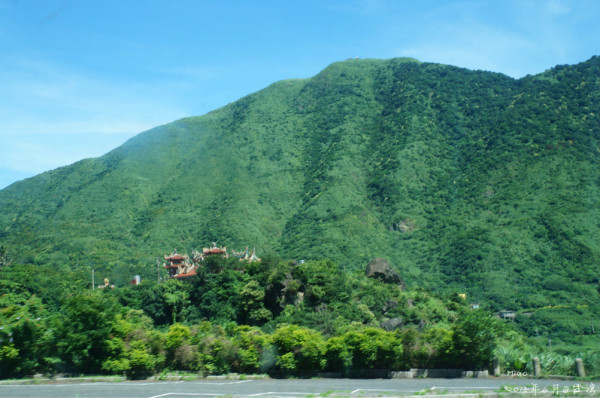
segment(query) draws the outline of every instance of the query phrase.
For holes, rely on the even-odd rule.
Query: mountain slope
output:
[[[0,192],[0,239],[20,262],[98,269],[123,283],[135,271],[150,277],[155,271],[155,258],[178,248],[179,252],[203,247],[213,241],[237,249],[256,245],[260,254],[276,252],[284,257],[300,259],[331,258],[348,268],[362,268],[373,256],[389,258],[409,284],[468,292],[470,300],[488,302],[492,308],[536,308],[552,304],[584,304],[597,311],[598,295],[600,215],[599,205],[600,59],[596,57],[578,65],[556,67],[542,74],[516,80],[503,75],[403,59],[381,60],[354,60],[333,64],[311,79],[283,81],[201,117],[187,118],[147,131],[100,158],[86,160],[16,183]]]

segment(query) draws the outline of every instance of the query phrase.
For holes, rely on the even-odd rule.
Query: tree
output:
[[[188,370],[195,370],[199,359],[198,354],[197,346],[191,344],[190,340],[191,336],[190,328],[187,326],[179,324],[174,324],[169,327],[166,337],[165,345],[168,363],[173,369]]]
[[[233,334],[233,342],[239,347],[238,352],[239,359],[236,363],[236,371],[243,373],[255,373],[272,365],[267,360],[260,359],[266,357],[265,352],[270,343],[270,336],[266,334],[258,327],[252,327],[244,325],[234,327]]]
[[[163,284],[158,284],[145,281],[139,285],[123,289],[115,289],[111,292],[117,297],[121,305],[131,308],[143,310],[149,316],[150,316],[156,325],[166,325],[171,323],[173,318],[169,306],[164,298]]]
[[[320,261],[309,261],[299,264],[292,269],[292,276],[296,279],[301,282],[305,291],[305,298],[309,305],[316,306],[323,302],[335,301],[339,295],[346,290],[347,284],[345,274],[341,272],[338,264],[330,260],[324,260]]]
[[[52,333],[49,333],[47,323],[49,315],[40,299],[27,293],[5,293],[0,296],[0,373],[3,377],[14,376],[21,377],[39,372],[49,371],[53,362],[52,354],[52,348],[55,343],[52,338]]]
[[[240,313],[242,322],[251,325],[259,325],[272,319],[272,313],[264,307],[265,291],[256,280],[252,280],[246,284],[240,293],[241,305],[242,310]]]
[[[165,359],[164,355],[160,351],[164,351],[165,344],[160,333],[153,332],[152,320],[144,314],[142,310],[129,310],[125,316],[118,313],[113,331],[107,343],[110,353],[109,358],[102,363],[102,369],[112,374],[126,374],[129,379],[136,379],[148,376],[160,369]],[[158,345],[162,348],[160,350],[152,349]]]
[[[246,276],[237,271],[227,269],[220,273],[203,273],[192,281],[190,288],[190,298],[194,305],[193,309],[198,320],[207,319],[220,323],[234,321],[239,318],[240,304],[240,299],[239,295],[245,284]]]
[[[473,370],[478,370],[487,368],[491,361],[498,339],[504,332],[505,326],[497,319],[482,311],[467,311],[457,322],[452,325],[452,341],[454,349],[453,353],[455,365],[464,369]]]
[[[11,264],[11,259],[8,253],[8,249],[4,245],[0,245],[0,269]]]
[[[199,356],[198,370],[202,371],[205,374],[224,374],[230,372],[233,364],[237,361],[238,347],[227,335],[224,329],[219,325],[214,325],[207,321],[201,323],[192,339],[192,343],[197,345]]]
[[[356,370],[361,369],[398,369],[402,365],[403,351],[403,347],[401,341],[394,332],[387,332],[383,329],[371,327],[366,327],[360,330],[355,330],[349,331],[338,337],[332,337],[327,342],[327,352],[328,366],[334,371],[340,370],[344,372],[352,369]]]
[[[325,355],[325,342],[321,334],[317,331],[296,325],[284,325],[277,328],[272,338],[273,343],[278,353],[276,365],[282,370],[293,373],[305,371],[317,371],[323,368],[326,362]]]
[[[189,293],[186,285],[174,279],[171,279],[161,285],[165,302],[169,305],[172,317],[172,323],[175,324],[177,320],[177,316],[182,310],[190,304],[189,297]]]
[[[102,371],[102,364],[111,354],[111,348],[108,343],[111,335],[114,331],[116,316],[119,310],[116,300],[111,296],[100,291],[86,291],[67,298],[63,307],[62,322],[59,332],[59,338],[58,347],[60,355],[71,370],[86,373],[97,373]]]

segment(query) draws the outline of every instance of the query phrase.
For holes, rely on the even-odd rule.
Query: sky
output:
[[[448,64],[472,69],[498,72],[517,78],[542,72],[557,65],[580,63],[600,53],[600,0],[305,0],[124,0],[0,0],[0,190],[16,181],[87,158],[100,156],[145,130],[186,117],[202,115],[283,79],[312,77],[331,63],[349,58],[375,58],[412,57],[421,61]]]

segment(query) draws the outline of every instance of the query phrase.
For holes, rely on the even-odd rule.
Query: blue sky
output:
[[[576,64],[600,53],[600,0],[467,0],[463,1],[423,0],[275,0],[271,1],[151,0],[0,0],[0,189],[15,181],[89,157],[100,156],[144,130],[185,117],[204,114],[282,79],[311,77],[333,62],[352,57],[371,58],[413,57],[425,61],[500,72],[516,78],[541,72],[559,64]]]

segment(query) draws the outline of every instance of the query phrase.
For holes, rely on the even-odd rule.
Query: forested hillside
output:
[[[332,259],[348,270],[362,269],[375,256],[389,259],[408,286],[467,294],[468,301],[493,309],[529,310],[533,315],[516,319],[528,333],[590,334],[599,314],[600,236],[600,57],[576,65],[555,67],[541,74],[515,79],[499,74],[402,59],[380,60],[351,60],[333,64],[311,79],[281,81],[204,116],[187,118],[146,131],[102,157],[84,160],[11,185],[0,192],[0,241],[12,263],[76,274],[79,280],[89,280],[91,270],[124,286],[135,273],[156,279],[156,258],[173,251],[188,252],[214,241],[231,248],[256,247],[260,255],[275,253],[286,259],[307,260]]]

